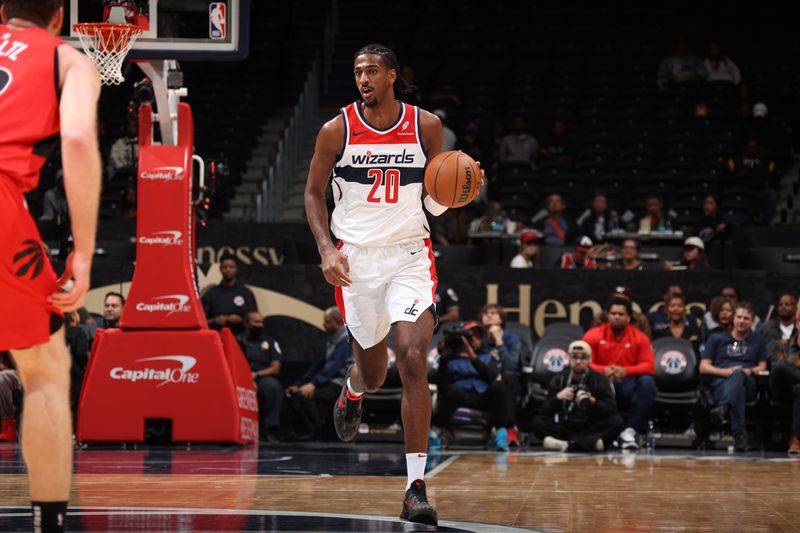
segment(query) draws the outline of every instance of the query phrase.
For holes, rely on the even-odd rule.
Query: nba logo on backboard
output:
[[[211,2],[209,5],[209,38],[215,40],[225,40],[227,35],[226,18],[226,4],[223,2]]]

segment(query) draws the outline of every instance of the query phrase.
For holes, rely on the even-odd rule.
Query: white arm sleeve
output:
[[[442,205],[433,200],[433,198],[429,195],[424,198],[423,203],[426,209],[434,216],[438,216],[444,213],[448,208],[448,207]]]

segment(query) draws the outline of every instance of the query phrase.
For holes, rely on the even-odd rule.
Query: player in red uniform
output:
[[[58,38],[63,21],[63,0],[3,0],[0,9],[0,208],[0,351],[10,350],[16,362],[25,391],[25,406],[21,429],[22,453],[27,466],[35,531],[62,531],[70,488],[72,448],[69,397],[70,358],[64,340],[62,313],[80,308],[88,289],[98,210],[101,168],[97,137],[96,112],[100,86],[99,76],[91,60]],[[60,141],[65,188],[72,216],[73,250],[62,278],[57,281],[35,225],[25,206],[23,194],[37,186],[41,169],[50,150]],[[75,281],[69,291],[60,289],[70,278]]]

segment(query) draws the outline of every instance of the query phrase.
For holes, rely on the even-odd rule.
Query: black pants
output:
[[[800,368],[794,366],[783,362],[777,362],[773,364],[770,375],[770,389],[773,396],[780,402],[791,403],[792,407],[792,434],[800,439]]]
[[[262,431],[268,429],[275,430],[279,427],[280,419],[281,406],[283,399],[283,389],[279,381],[273,376],[263,376],[257,378],[256,384],[259,407],[260,427]]]
[[[604,418],[587,422],[576,422],[568,420],[564,422],[555,422],[552,416],[536,415],[533,420],[532,427],[535,434],[542,440],[547,436],[570,442],[572,448],[587,451],[594,451],[597,439],[602,439],[606,448],[610,446],[611,442],[616,438],[625,426],[623,419],[618,413]]]
[[[286,401],[284,411],[287,423],[297,435],[310,434],[318,438],[334,436],[332,416],[333,407],[342,389],[342,385],[333,382],[329,382],[315,388],[314,398],[308,399],[299,394],[295,394]]]
[[[451,385],[445,389],[444,395],[439,397],[439,405],[438,412],[434,418],[435,425],[442,427],[448,427],[456,410],[460,407],[466,407],[483,410],[487,410],[493,413],[495,427],[513,427],[514,404],[509,387],[502,381],[494,381],[485,392],[479,394],[473,390],[463,389],[455,385]]]

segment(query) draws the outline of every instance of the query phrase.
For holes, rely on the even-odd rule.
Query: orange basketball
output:
[[[460,151],[447,151],[439,154],[429,161],[425,169],[424,178],[425,187],[429,195],[439,204],[449,207],[461,207],[472,201],[480,191],[479,187],[480,177],[480,167],[470,156]]]

